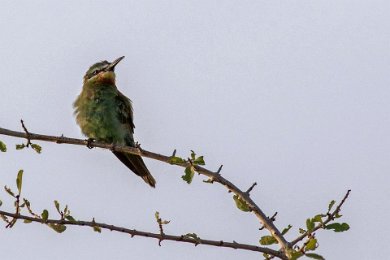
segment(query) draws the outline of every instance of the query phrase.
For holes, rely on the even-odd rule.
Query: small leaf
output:
[[[349,230],[350,226],[346,223],[331,223],[333,224],[326,225],[325,228],[326,229],[331,230],[332,228],[334,232],[343,232]]]
[[[58,233],[61,233],[65,231],[66,230],[66,226],[61,224],[49,224],[49,228],[50,227]]]
[[[171,158],[170,156],[169,163],[172,164],[181,164],[186,162],[187,161],[182,158],[174,156],[172,156]]]
[[[198,241],[200,240],[200,237],[195,233],[188,233],[183,236],[186,238],[188,238]]]
[[[60,205],[58,201],[56,200],[54,200],[55,207],[60,214]]]
[[[101,233],[101,228],[97,226],[94,226],[93,229],[95,232]]]
[[[321,260],[325,260],[325,258],[320,255],[313,253],[306,253],[305,256],[306,256],[313,259]]]
[[[308,251],[315,250],[317,246],[317,239],[313,238],[310,238],[305,247],[306,250]]]
[[[236,204],[237,208],[245,212],[247,212],[251,211],[250,207],[249,206],[242,198],[237,195],[234,195],[233,198]]]
[[[308,231],[312,231],[314,229],[315,225],[314,221],[312,219],[308,218],[306,221],[306,226]]]
[[[10,195],[13,197],[15,197],[15,195],[11,189],[6,186],[4,186],[5,191]]]
[[[185,168],[185,175],[181,176],[183,177],[181,178],[189,184],[191,184],[192,180],[194,176],[195,170],[193,166],[191,165],[190,165]]]
[[[155,213],[155,217],[157,221],[160,219],[159,213],[157,210]]]
[[[6,152],[7,150],[6,144],[0,140],[0,151],[2,152]]]
[[[201,156],[197,158],[193,161],[194,164],[199,165],[205,165],[205,162],[203,156]]]
[[[77,222],[72,216],[68,215],[66,217],[65,215],[65,219],[69,220],[67,221]]]
[[[47,221],[49,214],[47,210],[46,209],[44,210],[43,211],[41,214],[42,219],[45,223]]]
[[[19,192],[19,194],[21,193],[22,185],[23,174],[23,170],[19,170],[19,173],[18,171],[16,182],[17,188]]]
[[[33,222],[31,220],[25,219],[23,222],[27,224]]]
[[[31,148],[33,148],[39,155],[41,153],[42,149],[42,147],[40,145],[36,144],[31,144]]]
[[[289,226],[283,229],[281,234],[284,235],[292,228],[292,225],[287,225]]]
[[[293,260],[295,260],[303,256],[303,253],[298,251],[293,251],[291,254],[291,255],[290,259]]]
[[[322,223],[323,222],[322,219],[323,215],[321,214],[319,214],[315,216],[312,220],[313,222],[317,222]]]
[[[328,212],[330,212],[336,201],[334,200],[333,200],[329,203],[328,208]]]
[[[261,245],[268,245],[277,244],[277,243],[276,239],[272,236],[266,235],[268,236],[262,236],[260,240],[259,241]]]
[[[24,144],[16,144],[16,150],[20,150],[25,148],[27,146]]]
[[[299,233],[301,234],[303,234],[307,231],[301,228],[299,228]]]
[[[196,155],[194,151],[192,149],[191,151],[191,157],[192,161],[194,161],[196,157]]]

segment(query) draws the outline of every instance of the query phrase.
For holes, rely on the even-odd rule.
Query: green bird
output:
[[[93,140],[109,143],[134,147],[136,146],[133,136],[134,130],[133,113],[131,100],[121,93],[118,89],[115,83],[115,74],[114,70],[116,66],[124,57],[124,56],[112,62],[104,61],[93,64],[87,71],[84,77],[82,90],[73,105],[75,109],[76,120],[84,135]],[[127,153],[113,151],[114,155],[131,170],[151,186],[155,187],[156,182],[140,156]]]

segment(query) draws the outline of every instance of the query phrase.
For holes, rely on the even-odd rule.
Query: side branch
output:
[[[90,143],[86,140],[72,138],[68,138],[63,136],[58,137],[54,136],[42,135],[29,132],[28,134],[26,133],[14,131],[2,128],[0,128],[0,134],[27,139],[28,140],[38,140],[59,143],[65,143],[69,144],[96,147],[107,149],[114,151],[125,152],[153,159],[170,164],[170,156],[167,156],[141,149],[126,146],[122,146],[97,142]],[[286,240],[278,229],[274,224],[259,207],[250,197],[248,193],[240,189],[235,185],[220,175],[219,172],[213,172],[197,165],[194,165],[195,170],[200,174],[204,175],[226,187],[230,191],[237,195],[248,204],[250,210],[254,213],[261,223],[272,235],[277,241],[285,255],[287,255],[287,251],[291,249],[291,245]],[[189,166],[189,162],[174,164],[185,168]],[[158,235],[160,239],[162,236]]]
[[[21,219],[39,223],[44,224],[72,225],[77,226],[86,226],[94,228],[97,227],[109,230],[128,234],[132,236],[137,236],[154,238],[158,240],[167,240],[193,244],[196,246],[200,244],[219,247],[223,247],[237,249],[259,252],[264,253],[278,257],[282,259],[286,259],[284,255],[281,252],[274,250],[268,248],[234,242],[229,242],[212,240],[202,239],[195,239],[188,237],[184,235],[178,236],[172,235],[168,235],[164,233],[154,233],[125,228],[93,221],[75,221],[61,220],[49,219],[45,220],[38,218],[2,211],[0,209],[0,215],[11,217],[17,219]]]

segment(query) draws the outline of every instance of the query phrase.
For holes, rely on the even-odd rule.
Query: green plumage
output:
[[[135,146],[133,136],[134,130],[133,115],[131,101],[118,90],[115,84],[115,77],[114,68],[123,57],[122,57],[111,63],[105,61],[94,64],[87,72],[84,78],[84,82],[82,91],[74,103],[76,119],[84,135],[98,141],[122,145]],[[118,152],[113,152],[117,158],[135,173],[144,179],[150,186],[155,187],[155,181],[140,156]]]

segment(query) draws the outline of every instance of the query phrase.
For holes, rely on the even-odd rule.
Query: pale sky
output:
[[[351,229],[344,233],[321,231],[316,234],[320,245],[318,252],[328,259],[386,259],[388,243],[390,144],[390,89],[390,34],[389,1],[324,1],[144,1],[43,1],[31,2],[2,1],[0,12],[0,64],[1,78],[0,127],[22,131],[19,120],[23,118],[29,130],[38,133],[83,138],[73,116],[72,104],[81,89],[83,75],[90,65],[101,60],[112,60],[123,55],[127,57],[117,66],[117,87],[133,101],[135,117],[135,138],[145,149],[168,155],[176,148],[179,156],[187,157],[191,149],[204,156],[208,169],[215,170],[222,164],[224,176],[245,190],[256,180],[259,184],[252,192],[252,197],[269,216],[278,211],[276,224],[281,230],[289,224],[294,226],[287,238],[295,238],[306,219],[326,210],[328,202],[333,199],[339,200],[349,188],[352,193],[342,212]],[[191,186],[181,180],[182,168],[144,159],[157,181],[157,189],[152,189],[120,163],[109,151],[41,142],[44,151],[39,156],[33,150],[15,151],[12,147],[23,140],[0,136],[0,140],[8,144],[9,152],[0,154],[1,175],[0,186],[8,185],[14,187],[16,173],[21,168],[25,170],[23,195],[29,199],[37,212],[48,209],[52,218],[56,217],[53,199],[68,205],[76,219],[97,221],[146,231],[159,232],[153,213],[158,210],[162,217],[172,221],[165,229],[166,233],[178,235],[195,232],[202,238],[257,244],[260,237],[269,233],[260,230],[256,216],[237,210],[231,197],[222,186],[204,184],[202,176],[196,176]],[[63,234],[58,234],[44,225],[20,223],[10,230],[0,227],[0,258],[8,259],[262,259],[258,253],[164,241],[161,248],[155,240],[105,231],[100,234],[93,232],[91,228],[71,227]],[[0,192],[3,210],[12,210],[12,204],[5,192]]]

